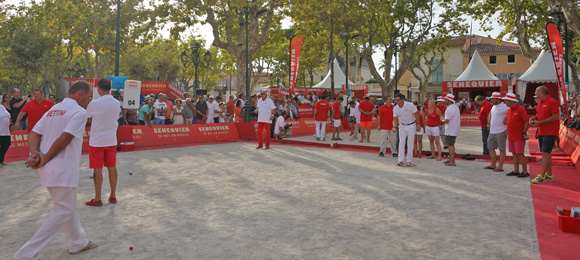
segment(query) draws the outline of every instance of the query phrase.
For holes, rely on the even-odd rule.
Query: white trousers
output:
[[[416,124],[409,125],[405,125],[399,124],[399,146],[398,161],[401,162],[406,162],[410,163],[413,158],[414,140],[417,130],[416,132]],[[407,147],[407,153],[405,156],[405,141],[407,141],[406,145]]]
[[[396,131],[394,132],[391,130],[381,130],[381,137],[380,152],[386,153],[387,144],[390,144],[390,147],[391,153],[397,153],[396,141],[397,139],[396,135]]]
[[[315,137],[322,139],[326,136],[326,121],[315,121],[316,128]]]
[[[86,238],[85,232],[81,225],[78,212],[77,199],[77,188],[69,187],[47,187],[52,198],[55,209],[52,214],[46,219],[33,237],[14,254],[13,259],[38,259],[38,255],[41,250],[62,230],[68,241],[68,246],[69,252],[75,252],[80,250],[87,246],[89,242]]]

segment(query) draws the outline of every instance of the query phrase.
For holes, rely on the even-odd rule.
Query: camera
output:
[[[290,124],[286,124],[284,127],[284,129],[285,131],[289,129],[292,125],[292,123],[288,123]]]

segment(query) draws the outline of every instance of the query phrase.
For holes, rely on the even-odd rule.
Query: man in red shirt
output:
[[[229,98],[229,101],[226,103],[227,113],[229,115],[228,117],[230,120],[230,122],[233,122],[233,119],[235,106],[234,102],[235,98],[232,94]]]
[[[381,143],[380,148],[379,157],[383,157],[386,152],[387,144],[388,142],[390,145],[390,149],[393,156],[398,156],[396,142],[397,138],[397,131],[393,129],[393,119],[394,121],[393,111],[392,96],[385,96],[385,105],[381,106],[377,115],[378,124],[378,128],[381,132]]]
[[[511,107],[508,111],[507,116],[504,120],[507,126],[508,135],[509,151],[513,154],[514,168],[515,170],[505,175],[510,176],[516,176],[522,178],[530,177],[527,168],[527,161],[524,154],[525,150],[525,143],[528,138],[527,133],[529,126],[528,118],[526,109],[519,105],[516,95],[512,93],[507,93],[503,99],[508,107]],[[522,171],[520,174],[519,167],[520,163],[522,166]]]
[[[371,101],[370,103],[370,98],[367,94],[364,99],[359,105],[359,110],[361,113],[360,128],[361,126],[361,139],[359,142],[363,142],[365,138],[365,129],[366,131],[367,142],[370,142],[370,132],[372,124],[372,115],[376,110],[375,106]]]
[[[344,140],[339,137],[339,136],[341,128],[341,124],[342,116],[340,108],[340,105],[343,101],[343,97],[338,97],[337,99],[336,97],[332,105],[333,121],[333,136],[331,140]]]
[[[535,94],[538,100],[536,111],[536,115],[529,120],[530,125],[538,127],[538,131],[540,150],[542,154],[542,172],[534,179],[530,181],[533,183],[543,183],[548,180],[553,182],[554,178],[552,172],[552,161],[551,152],[554,146],[557,137],[559,133],[559,105],[557,101],[549,96],[548,88],[544,86],[541,86],[535,89]]]
[[[491,111],[492,107],[492,106],[489,102],[484,99],[486,98],[480,95],[479,95],[475,97],[475,102],[480,106],[480,110],[479,117],[482,134],[483,150],[483,155],[489,155],[489,151],[487,145],[487,140],[489,136],[489,128],[490,124],[488,121],[488,117]]]
[[[315,106],[314,113],[316,127],[316,131],[314,135],[314,137],[318,140],[324,141],[324,140],[326,136],[326,124],[329,120],[330,116],[330,105],[327,101],[325,96],[322,96],[320,101],[317,102]]]
[[[43,98],[43,94],[41,89],[35,89],[32,94],[33,100],[26,103],[20,112],[13,126],[19,126],[19,123],[26,114],[28,114],[28,133],[30,133],[36,124],[42,117],[51,107],[55,105],[53,101]]]
[[[442,96],[438,96],[436,102],[437,100],[437,104],[436,105],[444,116],[446,109],[445,101]],[[443,137],[445,136],[445,125],[444,123],[440,123],[440,136]],[[446,149],[449,147],[446,145],[445,138],[442,138],[441,137],[444,148],[445,149]],[[484,141],[487,142],[487,141],[488,140]]]

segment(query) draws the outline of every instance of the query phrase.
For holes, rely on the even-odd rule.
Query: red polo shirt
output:
[[[543,100],[540,100],[537,105],[536,111],[537,115],[537,120],[540,121],[546,119],[555,114],[558,114],[558,119],[550,123],[543,124],[538,127],[539,128],[538,135],[541,136],[559,136],[559,105],[557,101],[549,96]]]
[[[492,108],[492,106],[489,102],[484,100],[480,110],[479,117],[481,127],[487,127],[488,123],[488,116]]]
[[[32,101],[26,102],[26,103],[22,109],[21,112],[27,113],[28,117],[28,133],[30,133],[36,124],[42,117],[51,107],[55,105],[52,101],[43,98],[42,102],[41,103],[37,103],[37,101],[33,99]]]
[[[330,106],[329,103],[324,100],[320,100],[320,101],[316,103],[315,108],[316,112],[316,116],[315,121],[327,121],[328,119],[328,111],[330,110]]]
[[[364,99],[359,105],[359,109],[365,112],[371,112],[375,107],[373,103],[368,100]],[[363,122],[373,121],[372,120],[372,113],[371,115],[367,115],[363,113],[361,113],[361,117],[360,121]]]
[[[230,114],[234,114],[234,110],[235,106],[233,101],[229,100],[231,101],[229,101],[226,103],[227,111]]]
[[[332,106],[332,107],[334,114],[333,118],[336,120],[340,120],[341,118],[340,103],[339,101],[335,101]]]
[[[384,105],[380,107],[378,114],[381,118],[381,130],[392,130],[393,128],[393,112],[394,106],[392,105],[390,106]]]
[[[522,134],[524,130],[524,125],[528,120],[527,110],[518,104],[517,104],[508,110],[507,116],[508,138],[509,141],[524,141]]]

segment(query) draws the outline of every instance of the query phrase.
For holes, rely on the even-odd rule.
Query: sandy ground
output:
[[[316,148],[276,145],[270,150],[256,150],[253,143],[232,143],[124,153],[118,154],[119,182],[117,204],[107,204],[98,208],[85,206],[84,202],[94,196],[87,155],[82,157],[78,198],[82,223],[90,239],[100,246],[78,255],[68,255],[65,238],[61,233],[40,253],[41,259],[539,259],[529,182],[481,169],[486,163],[459,161],[457,167],[444,167],[441,162],[422,158],[415,160],[417,167],[397,168],[393,157],[378,158],[375,154]],[[41,187],[37,173],[24,167],[23,162],[15,162],[0,169],[0,196],[4,199],[0,206],[0,259],[9,259],[36,231],[53,208],[46,188]],[[108,181],[105,177],[104,199],[108,196]]]

